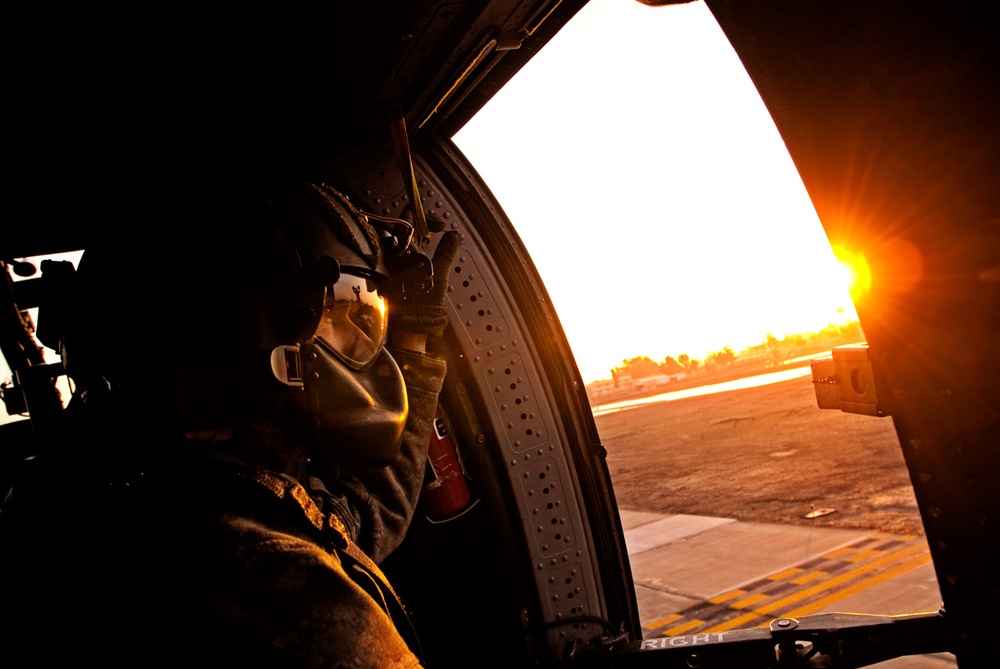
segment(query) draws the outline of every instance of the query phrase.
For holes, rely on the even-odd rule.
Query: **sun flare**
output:
[[[871,271],[864,254],[854,253],[843,246],[835,245],[833,251],[843,273],[845,283],[849,290],[852,298],[856,300],[871,288]]]

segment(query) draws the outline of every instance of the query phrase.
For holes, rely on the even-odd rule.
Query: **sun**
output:
[[[852,299],[856,300],[871,288],[871,271],[864,254],[855,253],[843,246],[833,245],[833,251],[843,274],[843,279],[850,292]]]

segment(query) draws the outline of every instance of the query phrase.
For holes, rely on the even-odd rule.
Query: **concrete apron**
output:
[[[828,612],[849,612],[894,615],[938,610],[942,601],[925,538],[921,535],[894,535],[876,532],[744,522],[731,519],[684,515],[669,515],[621,510],[621,516],[634,579],[643,634],[646,639],[718,632],[734,629],[767,626],[772,619]],[[951,654],[902,657],[876,666],[887,669],[934,669],[957,665]]]

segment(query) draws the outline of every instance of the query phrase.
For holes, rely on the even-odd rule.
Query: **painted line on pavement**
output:
[[[727,631],[733,629],[767,625],[774,618],[808,615],[864,590],[874,587],[928,563],[931,559],[924,536],[914,535],[892,535],[879,533],[864,536],[846,545],[776,572],[757,580],[643,625],[647,638]]]

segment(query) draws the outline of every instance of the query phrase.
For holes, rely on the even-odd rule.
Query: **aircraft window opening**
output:
[[[22,258],[18,259],[10,278],[15,283],[40,278],[41,274],[38,270],[42,267],[43,261],[66,261],[77,267],[83,255],[84,250],[78,250],[42,256]],[[63,407],[67,406],[75,391],[76,387],[66,375],[58,375],[55,380],[55,386],[59,394]],[[6,359],[0,354],[0,385],[5,387],[13,382],[13,374]],[[7,414],[4,405],[0,402],[0,425],[21,420],[28,418],[28,413]],[[62,358],[58,352],[46,346],[42,346],[43,358],[47,364],[62,362]],[[31,322],[36,329],[39,325],[39,308],[32,307],[27,310]],[[25,275],[19,274],[16,270],[18,264],[26,268],[34,267],[35,271]]]
[[[701,545],[719,546],[744,523],[762,523],[795,545],[791,553],[830,568],[867,559],[876,552],[828,562],[816,538],[851,532],[900,535],[923,561],[900,562],[901,570],[930,569],[913,492],[892,421],[819,410],[809,376],[809,360],[829,350],[792,350],[798,337],[830,331],[830,346],[864,341],[842,269],[770,116],[731,47],[702,1],[662,7],[609,0],[593,0],[453,138],[497,199],[530,254],[555,309],[590,399],[628,545],[644,638],[698,633],[720,624],[742,629],[768,624],[767,604],[782,595],[747,591],[728,604],[709,600],[758,581],[794,594],[816,586],[822,579],[765,570],[703,596],[685,589],[683,571],[658,574],[650,566]],[[728,390],[697,396],[692,391],[711,386],[710,378],[730,378],[755,353],[763,372],[801,373],[756,389]],[[685,521],[701,530],[648,548],[643,532]],[[724,561],[749,571],[756,557],[742,549],[697,557],[704,566]],[[871,613],[904,613],[937,608],[936,581],[928,571],[926,601],[914,609],[887,610],[874,603]],[[644,357],[664,372],[643,379],[624,363]],[[625,268],[622,280],[600,281],[594,274],[594,263]],[[872,444],[879,454],[853,458],[844,454],[853,442]],[[835,610],[847,591],[829,586],[827,610]],[[626,408],[613,406],[615,396],[637,401]],[[866,474],[861,464],[871,458],[877,463]],[[850,379],[860,395],[864,377]],[[608,42],[609,33],[628,37],[620,42]],[[648,239],[669,239],[670,244],[648,244]],[[675,388],[692,394],[666,397]]]

